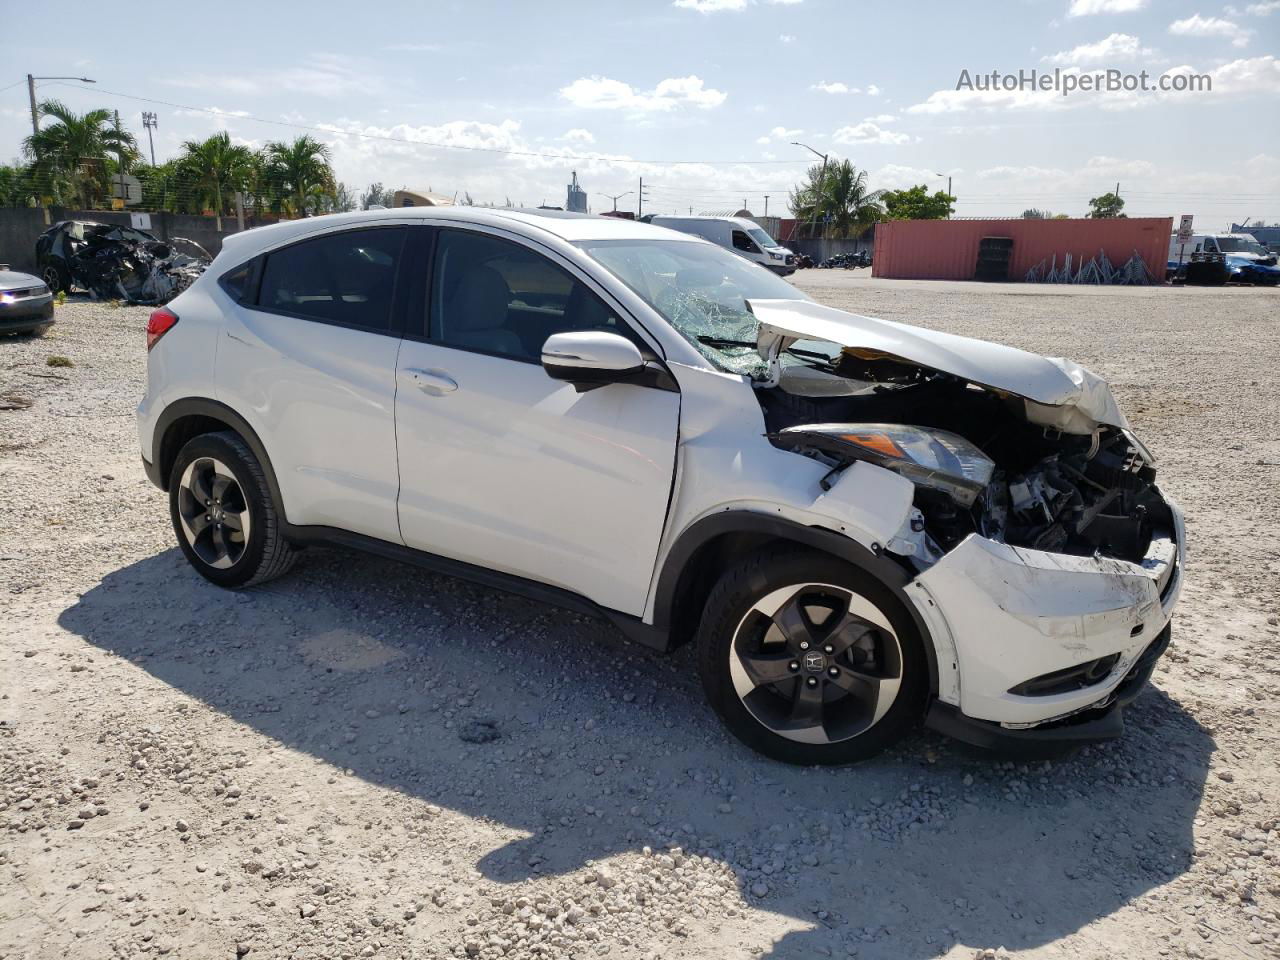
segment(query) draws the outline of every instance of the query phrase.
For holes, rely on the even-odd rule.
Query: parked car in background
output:
[[[782,276],[790,275],[796,271],[795,255],[789,249],[782,246],[761,227],[752,221],[741,217],[665,216],[647,218],[650,224],[698,236],[727,249],[752,262],[757,263]]]
[[[1239,259],[1275,265],[1277,261],[1276,254],[1257,241],[1252,235],[1244,233],[1213,233],[1195,234],[1187,243],[1180,243],[1176,233],[1171,236],[1169,252],[1169,260],[1174,263],[1188,260],[1194,253],[1219,254],[1232,256]]]
[[[146,475],[167,494],[175,538],[192,567],[211,582],[233,590],[279,577],[304,545],[337,542],[607,617],[635,641],[664,651],[692,641],[691,666],[728,729],[754,749],[789,763],[842,763],[868,757],[920,722],[979,745],[1060,745],[1112,738],[1165,648],[1182,582],[1185,536],[1180,512],[1155,483],[1155,460],[1134,434],[1105,381],[1074,363],[933,330],[855,315],[816,304],[790,284],[697,236],[601,216],[460,206],[369,211],[280,224],[229,236],[212,268],[147,322],[148,386],[136,413]]]
[[[53,295],[49,288],[37,277],[30,274],[9,270],[7,265],[0,265],[0,333],[26,333],[45,328],[54,322]]]
[[[1270,264],[1259,258],[1228,254],[1224,257],[1228,270],[1228,282],[1255,285],[1274,286],[1280,283],[1280,267],[1275,262],[1274,255]]]
[[[52,291],[69,291],[76,285],[100,299],[118,299],[131,303],[149,305],[162,304],[180,293],[199,275],[212,259],[206,250],[194,241],[176,237],[164,242],[144,231],[122,225],[83,221],[63,221],[55,224],[36,239],[36,262],[42,278]]]

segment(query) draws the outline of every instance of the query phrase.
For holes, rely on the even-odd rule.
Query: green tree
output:
[[[227,132],[223,131],[202,141],[184,141],[180,168],[187,178],[187,183],[202,204],[206,201],[216,214],[218,231],[222,229],[221,220],[224,213],[228,213],[235,191],[244,187],[253,153],[246,146],[234,144]]]
[[[1050,219],[1052,215],[1048,211],[1037,208],[1028,208],[1021,213],[1021,218],[1026,219]]]
[[[867,189],[867,173],[845,159],[826,164],[825,173],[819,163],[806,170],[805,182],[796,186],[790,194],[790,205],[798,220],[804,223],[817,223],[816,234],[834,238],[860,237],[885,215],[881,201],[885,191]]]
[[[330,152],[328,146],[307,135],[301,135],[289,143],[273,142],[266,145],[269,162],[268,176],[278,194],[285,211],[296,217],[305,216],[309,209],[314,212],[319,209],[320,198],[334,195],[336,182],[330,163]]]
[[[886,191],[882,197],[888,219],[894,220],[915,219],[945,219],[953,213],[955,197],[939,190],[930,196],[926,185],[921,184],[907,189],[896,191]]]
[[[366,210],[375,205],[391,208],[394,191],[383,187],[382,182],[374,182],[361,194],[359,203],[360,209]]]
[[[17,207],[31,205],[33,197],[29,176],[26,169],[20,166],[0,164],[0,207]]]
[[[31,174],[41,196],[54,202],[65,202],[71,199],[88,209],[107,192],[110,174],[119,162],[127,166],[138,157],[136,141],[132,134],[114,127],[112,112],[105,109],[92,110],[82,115],[75,113],[57,100],[45,100],[38,107],[39,118],[54,120],[23,140],[23,153],[31,162]]]
[[[1090,209],[1089,218],[1122,218],[1126,216],[1123,211],[1125,201],[1117,193],[1109,192],[1089,200]]]

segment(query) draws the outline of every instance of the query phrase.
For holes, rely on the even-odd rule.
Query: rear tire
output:
[[[832,556],[808,550],[765,550],[747,557],[724,575],[708,597],[697,642],[699,672],[709,701],[733,734],[751,748],[774,759],[795,764],[845,764],[867,759],[889,746],[921,720],[929,686],[928,665],[920,635],[906,609],[891,589],[867,572]]]
[[[199,435],[186,443],[179,452],[170,473],[169,486],[171,520],[179,546],[196,571],[215,584],[229,588],[247,587],[265,582],[286,573],[296,557],[293,548],[281,534],[279,518],[261,465],[247,445],[237,434],[229,431]]]
[[[45,266],[41,272],[41,279],[54,295],[62,291],[70,292],[70,285],[69,280],[57,266],[51,263]]]

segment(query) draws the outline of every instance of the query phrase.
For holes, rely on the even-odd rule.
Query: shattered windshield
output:
[[[799,289],[764,268],[712,244],[674,240],[615,240],[582,242],[580,247],[641,297],[715,365],[732,373],[760,375],[766,367],[755,346],[758,323],[745,304],[748,299],[809,300]]]

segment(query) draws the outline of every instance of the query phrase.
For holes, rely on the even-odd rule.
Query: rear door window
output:
[[[339,325],[383,332],[391,330],[394,287],[406,230],[400,227],[342,231],[303,241],[267,254],[257,304],[262,309]]]

